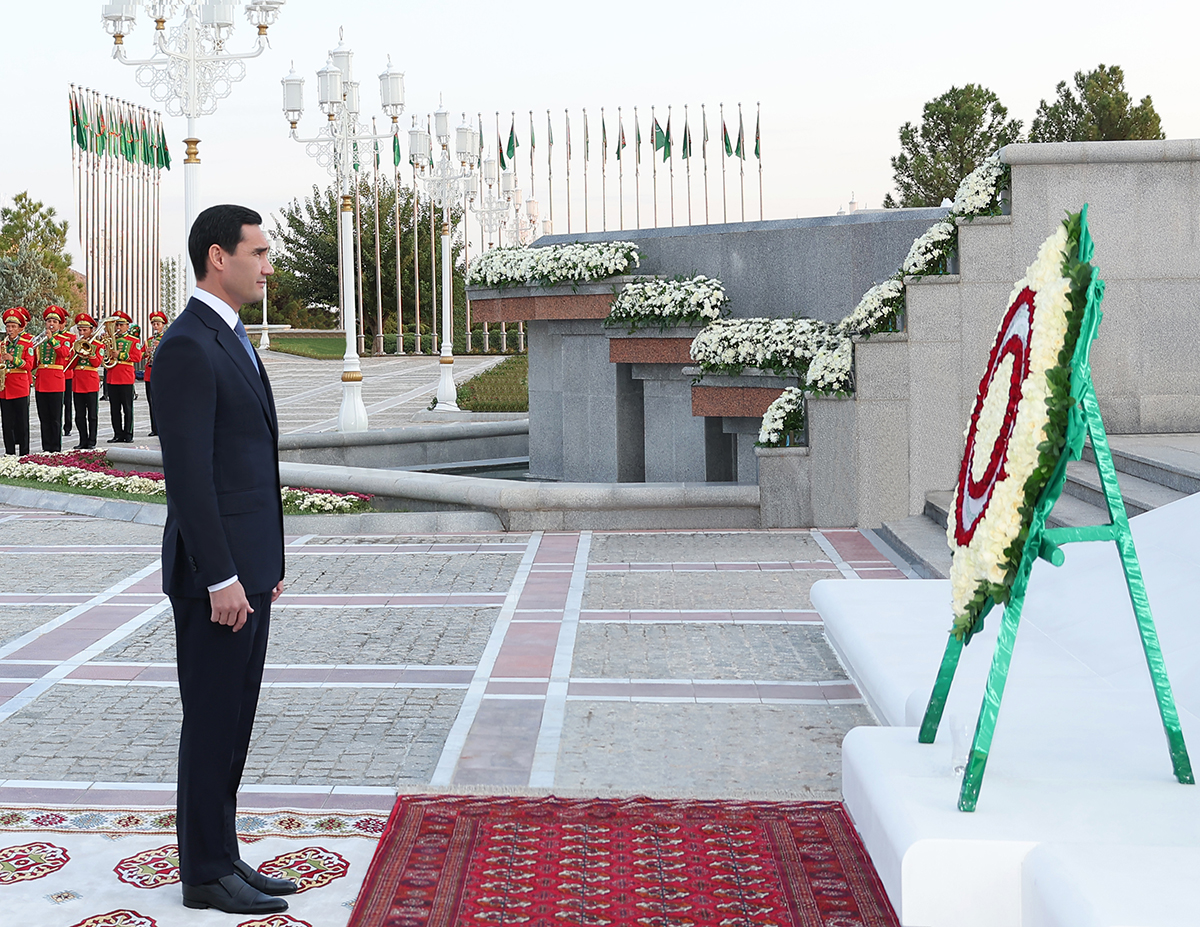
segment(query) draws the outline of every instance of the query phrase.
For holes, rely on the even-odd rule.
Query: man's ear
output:
[[[222,248],[215,243],[210,245],[208,252],[208,260],[210,268],[218,270],[223,270],[224,260],[226,255]]]

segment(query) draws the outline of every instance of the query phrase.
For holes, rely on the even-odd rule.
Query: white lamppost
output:
[[[430,165],[431,140],[428,132],[418,128],[410,129],[410,148],[421,182],[434,205],[442,209],[443,219],[441,232],[442,254],[442,339],[436,409],[440,411],[458,411],[456,389],[453,378],[452,313],[452,258],[448,209],[471,190],[475,179],[472,166],[478,150],[479,132],[466,121],[465,113],[455,137],[455,156],[458,162],[456,167],[449,152],[450,134],[448,113],[442,106],[434,115],[435,134],[442,153],[436,163]]]
[[[132,0],[102,3],[102,25],[114,39],[113,57],[120,63],[137,67],[136,78],[141,86],[149,88],[152,98],[162,104],[169,115],[187,117],[186,155],[184,161],[184,246],[198,210],[200,157],[198,152],[197,119],[215,112],[218,101],[228,96],[233,85],[245,76],[244,60],[260,56],[267,46],[267,28],[275,23],[285,0],[252,0],[245,5],[245,16],[258,30],[253,50],[241,53],[230,53],[225,47],[234,27],[234,3],[230,0],[144,0],[146,14],[155,21],[154,54],[148,59],[132,60],[125,56],[124,39],[135,27],[137,3]],[[194,270],[189,260],[186,264],[188,292],[195,286]],[[183,22],[167,30],[167,21],[182,8]]]
[[[497,196],[493,189],[497,182],[497,166],[495,158],[489,158],[482,161],[481,169],[483,182],[486,186],[486,192],[478,195],[479,201],[476,205],[476,194],[468,190],[469,207],[476,216],[487,235],[488,247],[491,248],[494,242],[494,235],[502,226],[509,209],[508,198]]]
[[[353,198],[350,192],[357,143],[392,139],[398,132],[398,119],[404,108],[404,74],[389,66],[379,77],[382,108],[393,124],[391,134],[373,135],[359,119],[359,84],[352,79],[352,52],[341,43],[330,54],[326,65],[317,72],[319,106],[327,121],[315,138],[300,138],[296,128],[303,112],[303,79],[292,70],[283,80],[283,111],[291,126],[290,138],[306,145],[306,153],[313,157],[336,178],[340,197],[339,239],[342,269],[340,306],[346,341],[342,372],[343,398],[338,421],[339,432],[366,431],[368,420],[361,393],[362,373],[357,351],[353,246]]]

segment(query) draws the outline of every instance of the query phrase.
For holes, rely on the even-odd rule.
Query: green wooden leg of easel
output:
[[[985,689],[984,697],[962,783],[958,805],[960,811],[969,812],[975,809],[992,742],[1015,643],[1028,581],[1039,544],[1027,544],[1004,612]],[[1034,528],[1030,533],[1030,537],[1040,537],[1041,526],[1036,515]]]
[[[1194,777],[1149,603],[1148,597],[1105,431],[1093,390],[1087,390],[1082,398],[1098,470],[1114,529],[1114,538],[1120,557],[1166,737],[1175,776],[1181,784],[1194,784]]]
[[[948,639],[939,671],[923,719],[918,738],[919,742],[926,744],[933,743],[941,720],[963,646],[961,641],[951,634]]]

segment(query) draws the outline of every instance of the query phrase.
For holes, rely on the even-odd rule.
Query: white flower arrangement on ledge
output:
[[[0,479],[24,480],[53,485],[63,485],[85,490],[118,492],[136,495],[162,497],[166,495],[165,482],[160,474],[121,473],[117,471],[101,472],[76,466],[36,462],[10,455],[0,457]],[[347,494],[282,487],[281,497],[284,506],[305,512],[320,513],[344,513],[360,510],[371,497],[356,493]],[[75,455],[65,454],[36,454],[38,460],[62,458],[73,459]]]
[[[903,281],[898,278],[891,278],[870,288],[853,311],[837,324],[836,331],[848,337],[854,335],[863,335],[895,328],[905,308],[905,294]]]
[[[606,325],[626,324],[631,330],[654,325],[662,329],[678,325],[705,325],[722,317],[728,310],[728,301],[721,281],[698,275],[690,279],[663,280],[655,278],[626,284],[612,303]]]
[[[519,285],[550,286],[563,282],[587,282],[628,273],[639,264],[639,255],[635,244],[627,241],[604,241],[551,246],[542,248],[518,247],[495,248],[480,255],[471,261],[466,278],[467,286],[500,287]]]
[[[764,414],[757,442],[759,446],[770,447],[791,446],[803,431],[805,421],[804,392],[796,387],[788,387],[768,408]]]
[[[952,217],[969,219],[979,216],[1000,214],[1002,190],[1008,187],[1012,168],[1001,162],[998,151],[983,160],[976,168],[962,180],[957,190],[951,212]]]
[[[811,361],[823,350],[837,348],[842,340],[826,322],[811,319],[769,318],[720,319],[707,326],[692,342],[690,352],[703,373],[717,373],[736,376],[746,368],[770,369],[780,376],[796,376],[804,380]]]
[[[902,266],[903,275],[908,276],[946,273],[948,261],[957,249],[957,230],[953,221],[943,221],[935,224],[915,240]]]

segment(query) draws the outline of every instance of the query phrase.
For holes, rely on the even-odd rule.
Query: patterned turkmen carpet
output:
[[[393,810],[354,907],[350,927],[456,927],[460,925],[640,927],[898,927],[898,922],[870,861],[842,805],[834,802],[785,803],[696,801],[402,796]]]
[[[132,809],[10,806],[0,808],[0,924],[35,927],[340,927],[346,923],[361,879],[386,819],[382,814],[364,813],[273,811],[239,813],[238,822],[241,857],[269,875],[296,879],[300,892],[289,897],[289,912],[270,916],[226,915],[210,910],[193,910],[182,907],[174,812],[166,809]]]

